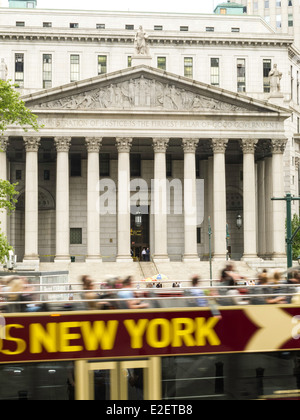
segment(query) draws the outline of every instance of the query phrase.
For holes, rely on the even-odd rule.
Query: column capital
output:
[[[245,139],[241,139],[240,142],[241,147],[244,154],[254,154],[256,146],[258,142],[258,139],[246,138]]]
[[[185,154],[186,153],[195,153],[199,142],[199,139],[193,138],[185,138],[183,139],[182,140],[182,146]]]
[[[287,139],[286,138],[282,138],[280,139],[272,139],[271,142],[271,150],[272,154],[283,154],[285,150],[285,147],[287,143]]]
[[[212,139],[212,148],[214,153],[225,153],[228,142],[228,139],[219,138],[217,139]]]
[[[71,143],[71,137],[55,137],[54,140],[55,145],[57,150],[57,152],[69,152],[69,150]]]
[[[102,145],[102,138],[100,137],[86,137],[85,141],[86,143],[88,153],[90,153],[94,152],[99,153]]]
[[[0,139],[0,152],[3,151],[1,152],[5,152],[7,151],[7,147],[9,142],[9,137],[5,136],[1,136]]]
[[[157,153],[166,153],[167,147],[168,147],[169,139],[165,138],[153,138],[153,144],[154,152]]]
[[[26,152],[38,152],[38,151],[40,144],[41,138],[36,136],[29,136],[23,138],[25,145]]]
[[[118,150],[119,153],[125,152],[129,153],[131,149],[133,139],[131,138],[125,138],[119,137],[117,138],[116,139],[116,146]]]

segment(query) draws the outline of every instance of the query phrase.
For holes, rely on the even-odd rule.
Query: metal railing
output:
[[[158,288],[138,287],[122,289],[115,289],[97,288],[90,290],[83,290],[79,283],[58,283],[56,284],[42,284],[26,285],[22,291],[16,292],[8,290],[2,291],[0,285],[0,310],[11,305],[55,305],[74,305],[74,311],[77,304],[103,303],[107,303],[119,309],[118,305],[123,302],[125,303],[133,299],[123,298],[119,296],[119,292],[124,291],[131,292],[135,295],[134,299],[149,303],[150,308],[153,303],[164,303],[171,307],[197,306],[197,300],[206,301],[208,308],[213,302],[220,306],[232,306],[227,304],[230,300],[233,305],[239,305],[234,301],[237,299],[246,304],[257,298],[272,298],[281,296],[286,298],[287,302],[297,295],[300,290],[296,290],[297,286],[293,284],[263,285],[214,286],[180,287],[170,287]],[[97,295],[97,298],[92,299],[86,298],[87,293]],[[59,294],[60,300],[48,298]],[[232,289],[238,292],[234,295],[227,293]],[[180,284],[191,283],[187,280],[181,280]],[[194,290],[202,291],[203,295],[199,293],[193,294]],[[171,284],[169,280],[159,282]],[[137,285],[141,283],[146,284],[143,282],[136,282]],[[10,288],[4,285],[5,289]],[[44,292],[43,288],[48,288]],[[53,290],[49,290],[50,286]],[[264,292],[260,293],[260,289]]]

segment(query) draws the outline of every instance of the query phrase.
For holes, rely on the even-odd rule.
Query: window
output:
[[[154,28],[155,31],[162,31],[163,30],[163,26],[161,25],[155,25]]]
[[[282,27],[282,16],[280,15],[276,15],[276,28],[279,29]]]
[[[237,59],[237,91],[240,92],[246,92],[246,60],[244,59]]]
[[[75,29],[79,28],[79,23],[70,23],[70,25],[69,25],[71,29]]]
[[[51,28],[52,26],[52,22],[43,22],[43,27],[46,28]]]
[[[126,24],[125,27],[126,30],[134,30],[134,25],[128,24]]]
[[[17,21],[16,24],[17,27],[25,27],[25,22],[23,21]]]
[[[80,177],[81,175],[81,154],[72,154],[70,159],[71,173],[70,172],[71,177]]]
[[[130,176],[133,177],[140,177],[141,175],[141,155],[139,154],[130,154]]]
[[[213,27],[206,27],[206,32],[214,32],[215,28]]]
[[[108,153],[101,153],[100,156],[100,176],[103,177],[109,177],[110,175],[110,154]]]
[[[219,86],[220,85],[220,81],[219,60],[220,62],[219,58],[211,58],[211,85],[215,86]]]
[[[166,70],[166,57],[157,57],[157,68],[162,70]]]
[[[15,82],[18,86],[19,88],[23,88],[24,86],[24,54],[22,53],[16,53],[15,56]]]
[[[34,8],[35,7],[35,3],[33,2],[27,2],[27,8]]]
[[[50,54],[43,54],[43,87],[44,89],[51,88],[52,86],[52,55]]]
[[[22,170],[16,170],[16,179],[17,181],[22,180]]]
[[[184,60],[184,76],[186,77],[193,78],[193,58],[189,57],[185,57]]]
[[[73,55],[73,53],[70,57],[70,81],[72,82],[79,81],[80,79],[80,56],[78,55]]]
[[[166,176],[171,178],[172,176],[172,155],[170,154],[166,154]]]
[[[226,15],[227,13],[227,9],[225,8],[221,8],[220,11],[221,16],[222,15]]]
[[[77,245],[82,244],[82,228],[70,228],[70,244],[73,245]]]
[[[233,27],[235,28],[231,28],[231,32],[234,33],[239,33],[240,32],[240,28],[239,28]]]
[[[50,170],[44,170],[44,180],[46,181],[50,181]]]
[[[96,29],[105,29],[105,24],[96,24]]]
[[[294,26],[293,15],[294,14],[289,14],[288,17],[288,25],[289,27],[293,27]]]
[[[98,58],[98,75],[105,74],[107,73],[107,56],[103,55],[99,55]]]
[[[180,26],[180,31],[184,31],[185,32],[189,31],[189,27],[187,26]]]
[[[199,227],[197,227],[197,244],[201,244],[201,240],[202,242],[201,237],[201,228]]]
[[[132,67],[132,56],[128,56],[127,59],[127,67]]]
[[[264,60],[263,61],[263,86],[265,94],[270,92],[270,85],[269,74],[271,70],[272,66],[272,62],[270,59],[266,59]]]

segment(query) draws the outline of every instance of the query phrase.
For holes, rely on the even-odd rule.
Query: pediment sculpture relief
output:
[[[143,76],[116,84],[112,84],[106,87],[102,87],[67,97],[47,102],[34,106],[35,108],[50,109],[91,110],[118,108],[116,109],[149,108],[160,110],[187,111],[209,111],[213,110],[226,112],[239,111],[245,111],[245,109],[240,107],[198,94],[178,87],[173,84],[165,84],[153,79],[148,79]]]

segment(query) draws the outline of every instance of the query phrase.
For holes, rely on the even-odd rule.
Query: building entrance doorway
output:
[[[150,250],[149,252],[150,244],[150,234],[149,211],[149,207],[141,206],[139,209],[139,215],[137,212],[131,211],[131,247],[132,255],[135,261],[150,261]]]

